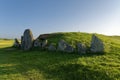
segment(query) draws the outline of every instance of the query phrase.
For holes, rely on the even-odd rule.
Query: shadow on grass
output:
[[[56,77],[56,79],[65,80],[114,80],[108,76],[104,71],[98,71],[90,68],[90,67],[79,64],[67,64],[65,65],[60,65],[50,70],[48,74],[50,74],[51,77]],[[46,71],[45,73],[47,73]]]
[[[45,77],[42,79],[60,80],[113,80],[103,71],[99,71],[92,69],[88,66],[85,66],[81,64],[73,63],[70,61],[76,60],[84,56],[85,57],[89,57],[93,55],[89,54],[91,55],[81,55],[81,56],[76,54],[72,54],[57,52],[55,53],[47,51],[28,51],[23,51],[15,49],[13,49],[10,47],[6,48],[0,49],[0,68],[0,76],[3,75],[16,74],[20,74],[24,76],[29,80],[37,80],[41,79],[36,75],[40,75],[38,74],[33,72],[27,73],[30,71],[35,70],[41,73]],[[93,56],[97,56],[99,55],[95,55]]]

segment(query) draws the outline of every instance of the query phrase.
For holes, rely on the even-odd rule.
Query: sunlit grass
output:
[[[8,47],[13,45],[14,41],[15,40],[0,40],[0,48],[3,48]]]
[[[76,53],[71,54],[67,53],[57,52],[53,52],[37,50],[25,51],[10,48],[11,45],[12,47],[13,41],[14,40],[0,40],[0,80],[120,80],[120,41],[118,37],[112,37],[101,35],[97,35],[104,43],[108,51],[106,54],[102,55],[93,54],[79,55]],[[56,44],[57,41],[59,41],[59,39],[63,39],[70,43],[71,44],[73,40],[73,46],[75,46],[75,42],[80,42],[84,41],[85,44],[89,47],[92,34],[82,33],[57,33],[58,36],[54,36],[54,38],[49,38],[49,42],[52,42]]]

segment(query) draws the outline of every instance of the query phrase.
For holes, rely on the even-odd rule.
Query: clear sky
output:
[[[99,33],[109,35],[120,35],[120,0],[0,0],[0,37],[11,38],[20,38],[20,37],[23,33],[25,29],[30,28],[32,31],[35,37],[36,37],[40,34],[56,32],[78,32],[78,31],[82,32]]]

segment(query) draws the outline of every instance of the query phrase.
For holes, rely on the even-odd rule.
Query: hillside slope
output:
[[[63,32],[65,33],[59,33],[45,34],[39,36],[38,39],[42,38],[46,38],[48,41],[48,43],[52,43],[56,45],[57,47],[58,42],[62,39],[66,41],[66,42],[70,44],[74,47],[76,47],[76,44],[79,43],[83,43],[88,47],[90,47],[90,45],[92,37],[93,34],[88,33],[74,32],[65,32],[67,33]],[[114,49],[120,49],[120,37],[118,36],[107,36],[99,34],[95,34],[96,36],[100,38],[103,42],[105,46],[105,52],[114,52]]]
[[[104,43],[108,52],[106,53],[108,54],[100,55],[95,55],[87,54],[85,55],[71,54],[59,52],[52,52],[40,50],[22,51],[23,50],[13,49],[11,47],[13,43],[13,40],[0,40],[0,80],[120,80],[120,41],[119,39],[120,37],[111,36],[99,35],[101,34],[96,34]],[[51,33],[47,38],[50,44],[51,43],[57,44],[57,42],[61,39],[63,39],[74,46],[75,46],[76,42],[80,42],[85,43],[88,47],[90,46],[91,38],[92,34],[86,33],[79,33],[72,32],[70,33],[55,33],[51,35]]]

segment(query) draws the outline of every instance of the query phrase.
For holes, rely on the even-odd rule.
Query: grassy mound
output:
[[[89,49],[91,42],[92,36],[93,34],[88,33],[74,32],[67,32],[65,33],[53,33],[48,35],[47,33],[47,36],[45,38],[47,39],[49,43],[53,43],[54,44],[57,46],[57,44],[59,41],[59,40],[63,39],[64,40],[68,43],[70,44],[75,48],[77,43],[84,43]],[[108,52],[106,53],[110,52],[114,52],[113,49],[114,48],[120,48],[119,44],[120,46],[120,37],[118,36],[107,36],[99,34],[96,34],[96,36],[100,38],[103,42],[105,46],[105,52]]]
[[[120,80],[120,37],[118,36],[108,36],[97,34],[96,34],[104,43],[108,52],[104,55],[90,55],[92,54],[83,55],[71,54],[59,52],[39,51],[41,50],[35,51],[36,50],[30,51],[24,51],[16,49],[9,47],[13,44],[13,40],[0,40],[0,80]],[[86,46],[90,47],[91,38],[92,34],[84,33],[77,33],[74,32],[70,33],[55,33],[54,35],[50,35],[48,38],[49,42],[52,43],[56,44],[60,39],[64,39],[66,41],[70,44],[74,46],[77,42],[81,42],[86,44]]]

